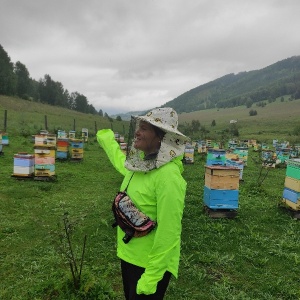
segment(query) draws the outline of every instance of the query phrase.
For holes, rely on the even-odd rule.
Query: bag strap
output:
[[[130,182],[134,174],[134,172],[133,172],[124,190],[124,192],[126,192]]]

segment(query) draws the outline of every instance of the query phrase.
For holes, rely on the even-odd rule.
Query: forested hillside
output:
[[[64,88],[63,83],[53,80],[49,74],[45,74],[43,78],[39,79],[38,81],[30,77],[30,73],[25,65],[19,61],[15,63],[12,62],[8,54],[0,44],[0,95],[13,96],[17,96],[23,99],[62,107],[84,113],[97,114],[101,116],[105,115],[101,109],[97,112],[93,105],[89,103],[87,97],[77,91],[71,92]]]
[[[266,101],[273,102],[277,98],[286,95],[290,95],[291,100],[300,98],[300,56],[293,56],[293,57],[285,59],[262,69],[247,72],[243,72],[236,74],[229,74],[188,91],[163,105],[173,107],[178,113],[189,112],[214,108],[227,108],[245,105],[249,108],[255,103],[259,105],[265,105],[259,102]]]

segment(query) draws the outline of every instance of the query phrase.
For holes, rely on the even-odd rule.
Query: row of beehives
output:
[[[272,143],[275,149],[271,149],[262,143],[261,152],[262,165],[266,167],[274,167],[281,164],[284,164],[287,159],[296,158],[300,157],[300,145],[290,146],[288,142],[278,143]],[[245,166],[247,165],[248,155],[248,145],[255,145],[252,143],[256,143],[256,140],[244,140],[238,147],[236,141],[229,141],[229,146],[225,153],[226,159],[232,160],[236,162],[239,161],[243,161]],[[186,163],[194,163],[194,149],[198,147],[198,153],[204,153],[210,156],[220,155],[215,153],[219,151],[226,151],[220,148],[220,144],[216,143],[207,143],[211,140],[206,140],[205,145],[210,146],[205,148],[205,152],[202,152],[204,147],[199,147],[199,142],[194,145],[192,144],[187,144],[185,151],[185,159]]]
[[[240,169],[240,175],[242,180],[242,174],[244,166],[247,166],[248,156],[248,148],[243,147],[239,147],[234,150],[230,151],[222,149],[208,149],[207,154],[206,165],[229,166],[234,166]],[[185,148],[184,159],[185,163],[194,163],[194,148],[191,144],[187,144]]]
[[[57,139],[55,134],[44,133],[35,136],[34,149],[34,154],[20,153],[14,155],[14,168],[13,177],[31,177],[44,179],[47,178],[53,178],[56,176],[55,169],[55,163],[56,159],[60,160],[70,158],[73,160],[79,161],[83,159],[83,140],[79,139],[73,139],[59,138]]]
[[[196,145],[198,153],[207,153],[208,149],[212,148],[217,149],[224,149],[233,150],[237,148],[248,148],[252,147],[255,151],[267,149],[271,149],[270,148],[267,143],[258,143],[257,140],[252,139],[246,140],[238,140],[232,139],[228,141],[227,145],[226,145],[221,142],[217,142],[210,140],[204,140],[196,142]],[[282,149],[288,149],[290,152],[292,157],[298,155],[300,150],[300,145],[292,145],[287,141],[280,142],[277,140],[273,140],[272,144],[273,148],[277,151],[282,151]]]
[[[83,156],[84,140],[82,139],[77,139],[75,135],[75,131],[70,131],[68,139],[65,132],[60,130],[57,136],[54,134],[45,133],[34,136],[35,140],[34,141],[34,145],[39,147],[43,146],[48,147],[55,147],[56,151],[55,159],[66,159],[70,158],[72,160],[82,160]]]
[[[224,217],[229,216],[225,214],[230,212],[232,217],[232,212],[237,212],[239,205],[239,188],[240,176],[239,171],[236,167],[226,166],[211,166],[205,165],[205,181],[203,202],[211,217],[218,217],[220,216],[219,212],[222,212]],[[300,212],[300,159],[289,159],[287,162],[285,181],[283,189],[282,200],[285,206],[295,212]]]
[[[57,138],[60,139],[76,139],[76,131],[74,130],[70,130],[68,134],[63,130],[58,130],[57,134]],[[88,129],[86,128],[82,128],[81,133],[81,139],[84,141],[82,142],[87,142],[88,140]]]
[[[263,163],[263,165],[273,167],[275,168],[277,165],[284,164],[288,161],[287,160],[295,158],[299,158],[300,154],[300,148],[296,145],[295,147],[281,148],[279,147],[275,149],[265,148],[261,150],[261,156]]]
[[[70,130],[68,133],[64,130],[58,130],[57,132],[57,139],[77,139],[77,132],[74,130]],[[51,136],[55,136],[56,138],[56,135],[54,134],[49,133],[48,130],[40,130],[40,132],[38,136],[48,136],[50,140],[44,139],[43,140],[46,144],[48,143],[52,144]],[[85,142],[89,141],[88,140],[88,129],[86,128],[82,128],[81,135],[81,140],[83,140]],[[35,144],[36,142],[36,136],[38,135],[32,135],[32,139]]]
[[[208,139],[206,140],[202,140],[198,141],[195,143],[195,147],[198,153],[207,153],[209,149],[222,149],[233,150],[237,148],[245,148],[254,147],[258,145],[256,140],[251,139],[249,140],[229,140],[227,144],[223,143],[224,142],[219,142]]]

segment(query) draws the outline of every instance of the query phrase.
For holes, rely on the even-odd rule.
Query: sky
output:
[[[0,0],[0,43],[14,64],[19,61],[27,67],[31,78],[39,80],[47,74],[55,81],[61,82],[67,91],[82,93],[95,108],[111,115],[146,110],[159,106],[198,86],[228,74],[261,69],[279,61],[300,54],[300,17],[300,1],[295,0],[88,0]]]

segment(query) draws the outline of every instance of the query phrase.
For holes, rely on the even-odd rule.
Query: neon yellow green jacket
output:
[[[181,221],[183,213],[186,188],[186,183],[181,174],[183,170],[183,166],[180,158],[176,158],[157,169],[146,172],[135,172],[131,179],[133,172],[128,170],[124,166],[126,156],[121,150],[119,145],[115,140],[113,131],[109,129],[98,130],[97,136],[97,140],[104,150],[115,169],[125,176],[120,190],[124,191],[130,179],[130,183],[127,189],[127,193],[138,208],[152,219],[157,221],[157,225],[155,229],[146,236],[138,238],[132,238],[128,244],[123,243],[124,232],[118,227],[117,238],[117,256],[121,259],[132,264],[145,268],[145,272],[138,282],[137,289],[137,294],[153,294],[156,290],[157,282],[161,280],[165,272],[169,270],[177,279],[180,255]]]

